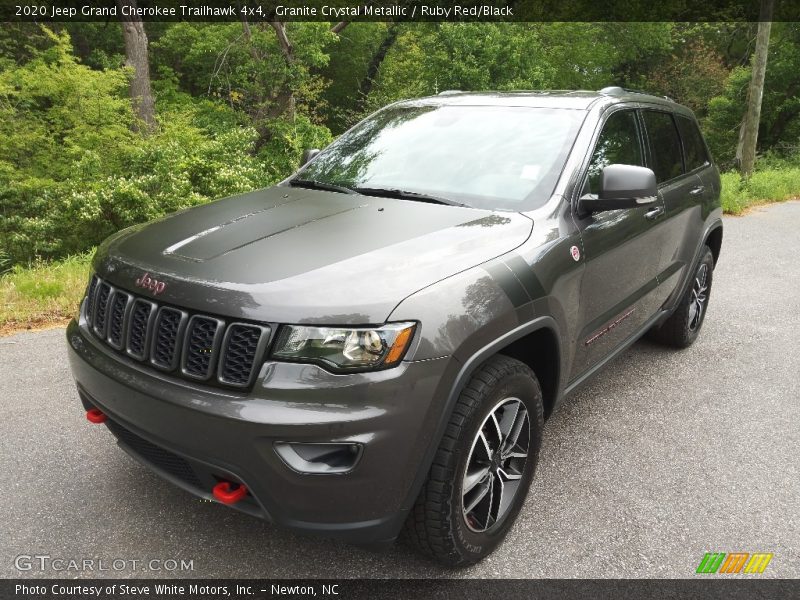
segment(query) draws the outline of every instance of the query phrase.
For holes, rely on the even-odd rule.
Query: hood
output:
[[[135,287],[135,283],[145,272],[162,284],[155,300],[222,316],[271,322],[337,324],[382,323],[402,299],[442,279],[503,254],[522,244],[530,234],[533,221],[518,213],[500,212],[279,186],[221,200],[122,231],[105,242],[98,251],[94,267],[113,284],[143,296],[153,296],[153,291]]]

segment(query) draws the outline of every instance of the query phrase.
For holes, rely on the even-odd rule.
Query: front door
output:
[[[581,324],[576,342],[576,354],[571,380],[599,362],[641,328],[658,310],[657,278],[660,255],[658,226],[664,214],[663,199],[659,196],[656,202],[634,208],[599,212],[589,215],[581,215],[575,210],[575,222],[581,233],[585,268],[580,295]],[[641,125],[636,110],[623,108],[610,114],[603,124],[585,175],[582,194],[598,194],[601,171],[606,165],[619,164],[645,166]]]

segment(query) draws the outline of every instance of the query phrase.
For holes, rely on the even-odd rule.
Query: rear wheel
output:
[[[659,327],[651,330],[650,337],[655,340],[679,348],[687,348],[697,339],[704,320],[710,295],[713,275],[714,263],[713,253],[708,246],[704,246],[701,258],[695,270],[693,279],[683,298],[673,314]]]
[[[425,484],[406,524],[405,533],[412,544],[424,553],[449,566],[463,566],[475,563],[489,554],[505,537],[525,500],[537,463],[543,425],[543,410],[541,390],[535,375],[525,364],[505,356],[496,356],[485,363],[473,376],[459,398]]]

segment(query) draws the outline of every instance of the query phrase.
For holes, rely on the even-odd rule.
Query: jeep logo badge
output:
[[[157,295],[164,291],[166,286],[165,282],[156,280],[149,275],[149,273],[146,273],[136,280],[134,284],[138,287],[145,288],[151,291],[153,295]]]

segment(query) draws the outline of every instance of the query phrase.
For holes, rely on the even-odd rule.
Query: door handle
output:
[[[689,195],[694,197],[699,196],[705,191],[705,186],[700,185],[694,188],[689,191]]]
[[[660,206],[653,208],[645,213],[645,217],[649,220],[654,220],[662,216],[665,212],[664,208]]]

